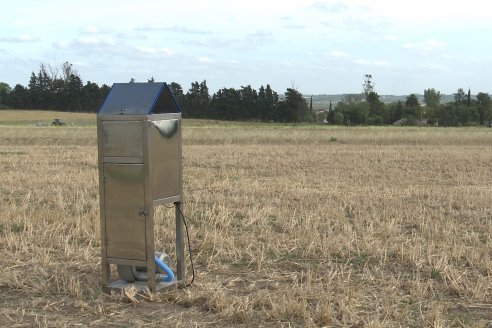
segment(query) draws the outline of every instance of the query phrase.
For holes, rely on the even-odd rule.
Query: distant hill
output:
[[[328,109],[331,101],[333,108],[339,102],[343,100],[348,94],[338,94],[328,95],[324,94],[320,95],[313,95],[304,94],[304,97],[309,100],[312,95],[313,98],[313,108],[318,110],[323,109]],[[405,101],[408,95],[380,95],[381,101],[385,103],[391,103],[399,101]],[[454,101],[454,95],[442,95],[441,99],[441,103],[446,103]],[[416,94],[418,98],[420,103],[424,103],[423,94]],[[476,98],[473,95],[472,98]]]

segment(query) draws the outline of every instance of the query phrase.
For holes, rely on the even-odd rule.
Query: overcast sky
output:
[[[432,87],[446,94],[454,93],[458,88],[471,89],[472,93],[492,91],[490,80],[492,68],[492,2],[485,0],[449,1],[431,0],[404,0],[382,1],[337,0],[333,1],[287,0],[207,0],[148,1],[144,0],[105,0],[93,1],[17,0],[0,3],[0,80],[13,86],[18,83],[27,85],[31,71],[37,72],[41,63],[57,67],[66,61],[71,62],[84,81],[101,83],[128,82],[132,77],[139,81],[145,81],[152,76],[158,81],[179,82],[188,91],[191,82],[206,80],[211,93],[223,87],[238,87],[249,84],[256,89],[269,83],[275,91],[282,93],[292,85],[305,94],[361,93],[364,74],[372,74],[378,94],[399,94],[420,93]]]

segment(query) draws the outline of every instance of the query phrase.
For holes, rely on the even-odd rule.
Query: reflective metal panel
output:
[[[142,164],[122,164],[104,163],[105,202],[106,226],[106,234],[107,256],[109,257],[139,260],[146,260],[145,216],[140,215],[144,207],[144,168]]]
[[[180,141],[180,120],[176,119],[168,120],[150,121],[150,146],[149,151],[151,155],[151,172],[152,198],[155,200],[180,195],[180,174],[181,164]]]
[[[142,121],[102,121],[102,131],[103,153],[104,157],[143,157],[143,138]]]

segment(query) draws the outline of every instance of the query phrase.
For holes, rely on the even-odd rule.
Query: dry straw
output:
[[[198,277],[191,289],[155,294],[130,290],[111,295],[103,294],[100,287],[99,213],[95,133],[93,116],[77,117],[86,124],[62,127],[36,126],[35,122],[51,119],[42,117],[22,123],[12,112],[0,112],[0,326],[99,326],[118,325],[141,326],[319,326],[412,327],[483,326],[491,319],[491,232],[492,134],[489,129],[471,128],[454,129],[434,128],[345,128],[184,121],[184,149],[185,213],[188,218]],[[162,206],[158,212],[156,231],[157,248],[173,254],[173,212]]]

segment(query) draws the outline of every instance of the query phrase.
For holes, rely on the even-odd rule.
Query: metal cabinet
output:
[[[147,277],[146,284],[152,291],[168,285],[184,283],[184,254],[183,227],[181,215],[182,193],[181,128],[181,112],[166,83],[126,83],[114,84],[98,114],[97,119],[100,190],[101,230],[103,279],[105,286],[114,288],[126,286],[126,282],[110,280],[110,265],[146,267]],[[176,280],[170,283],[164,284],[155,281],[154,244],[154,208],[162,204],[174,204],[176,214],[175,227],[168,227],[176,229]]]

